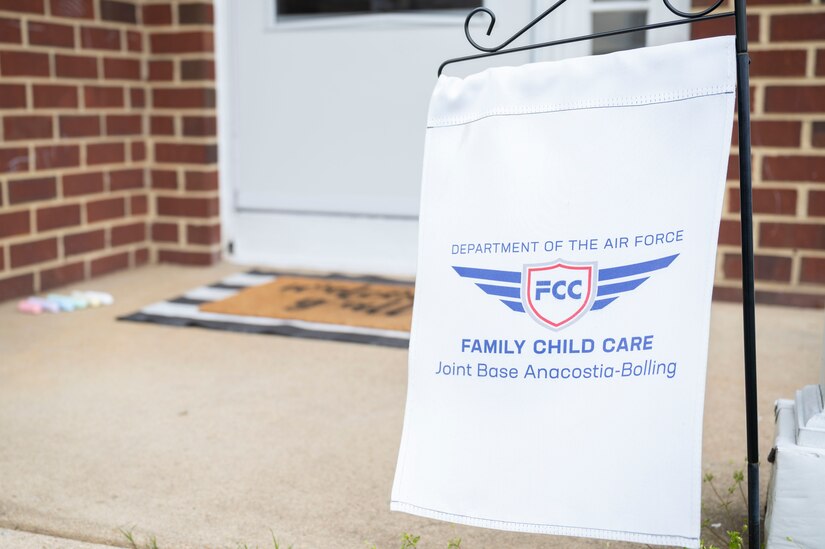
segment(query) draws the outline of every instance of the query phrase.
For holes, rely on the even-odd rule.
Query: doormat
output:
[[[402,348],[408,347],[414,288],[412,284],[378,277],[351,277],[340,275],[320,276],[252,270],[230,276],[212,285],[196,288],[178,297],[152,304],[118,320],[204,328],[248,333],[265,334],[370,344]]]

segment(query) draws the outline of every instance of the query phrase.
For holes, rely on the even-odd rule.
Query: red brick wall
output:
[[[155,260],[202,265],[219,258],[219,243],[211,3],[172,2],[149,3],[133,0],[0,0],[0,245],[0,300],[30,294]]]
[[[756,288],[757,302],[822,307],[825,303],[825,5],[809,0],[749,0],[747,8],[748,16],[752,110],[752,145]],[[719,299],[741,299],[740,282],[741,271],[739,211],[737,129],[735,128],[728,175],[728,189],[720,234],[715,297]],[[732,20],[693,24],[693,38],[734,33]]]
[[[154,201],[154,215],[151,227],[151,236],[159,261],[208,266],[220,257],[220,231],[218,197],[216,106],[213,23],[214,16],[211,3],[167,2],[145,2],[142,6],[142,15],[147,41],[148,94],[151,107],[149,130],[153,154],[150,178]]]

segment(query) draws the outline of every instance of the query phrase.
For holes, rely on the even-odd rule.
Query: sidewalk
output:
[[[30,317],[15,313],[13,303],[0,304],[0,529],[0,547],[93,549],[63,541],[33,541],[8,529],[44,533],[71,540],[128,546],[120,529],[157,537],[159,549],[251,546],[272,547],[271,529],[283,547],[294,544],[295,549],[364,548],[366,540],[382,549],[397,547],[402,531],[423,536],[418,548],[445,547],[449,538],[462,537],[462,549],[631,547],[635,545],[491,531],[447,524],[389,512],[389,497],[401,429],[406,388],[406,351],[359,345],[115,322],[114,317],[244,269],[226,264],[207,269],[153,266],[96,280],[82,287],[112,292],[118,301],[113,307],[52,316]],[[798,387],[817,382],[825,327],[824,312],[761,306],[757,312],[759,345],[760,425],[763,491],[771,469],[765,461],[773,436],[773,400],[792,397]],[[714,304],[705,421],[704,468],[724,476],[741,467],[745,456],[743,378],[741,362],[741,310],[737,304]]]

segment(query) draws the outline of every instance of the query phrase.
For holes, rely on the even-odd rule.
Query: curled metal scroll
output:
[[[493,53],[498,52],[516,40],[547,16],[567,1],[565,0],[559,0],[519,30],[506,40],[497,46],[491,47],[482,46],[472,38],[470,31],[470,24],[472,20],[477,14],[482,13],[486,14],[490,19],[485,35],[490,36],[495,26],[496,20],[496,15],[491,9],[484,7],[480,7],[476,8],[469,13],[465,19],[464,26],[465,35],[470,44],[478,50],[488,53]],[[710,6],[698,12],[686,12],[678,9],[668,0],[662,0],[669,11],[680,17],[688,19],[697,19],[705,16],[717,9],[725,0],[717,0]]]

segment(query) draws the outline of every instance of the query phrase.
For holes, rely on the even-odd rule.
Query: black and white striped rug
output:
[[[179,297],[151,304],[134,313],[117,318],[123,321],[143,322],[180,327],[195,327],[255,334],[264,334],[369,344],[401,348],[407,348],[409,344],[409,332],[287,319],[224,314],[201,311],[199,305],[228,298],[247,288],[271,282],[279,276],[296,276],[291,273],[272,272],[254,270],[232,275],[217,283],[192,289]],[[317,276],[317,278],[365,282],[401,284],[397,281],[374,277],[350,277],[339,275]],[[308,277],[305,273],[297,276]]]

